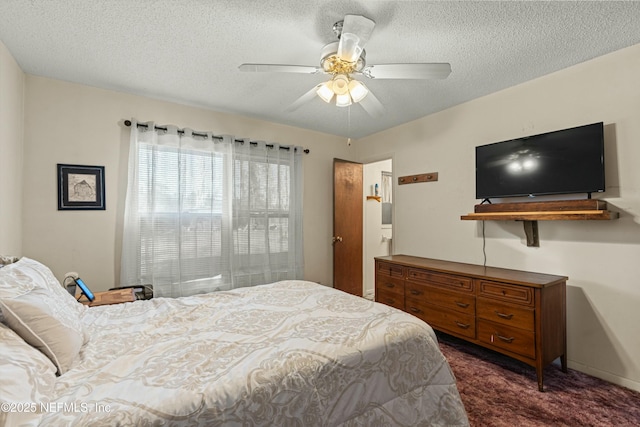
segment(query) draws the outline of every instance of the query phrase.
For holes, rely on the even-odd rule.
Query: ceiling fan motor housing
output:
[[[339,58],[337,54],[339,44],[339,40],[328,44],[323,47],[321,51],[321,56],[320,63],[323,70],[328,73],[337,74],[350,74],[354,72],[359,72],[366,66],[366,52],[364,49],[355,63],[347,62]]]

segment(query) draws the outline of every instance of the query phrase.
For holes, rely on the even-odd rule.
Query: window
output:
[[[123,243],[122,284],[153,284],[157,295],[176,296],[260,284],[285,279],[301,278],[302,273],[302,227],[301,154],[277,146],[238,144],[228,137],[219,142],[177,133],[166,135],[153,131],[142,132],[136,129],[135,145],[130,156],[135,165],[130,171]]]

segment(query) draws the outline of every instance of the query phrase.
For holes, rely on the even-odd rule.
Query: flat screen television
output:
[[[476,147],[476,198],[481,199],[558,194],[587,193],[589,197],[593,192],[603,192],[605,188],[603,122],[520,138],[504,141]]]

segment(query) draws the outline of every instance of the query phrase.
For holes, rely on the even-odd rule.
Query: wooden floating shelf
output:
[[[618,213],[604,210],[579,210],[577,211],[542,211],[520,212],[501,212],[479,213],[472,213],[461,216],[462,220],[527,220],[531,221],[544,220],[610,220],[618,218]]]
[[[475,206],[474,212],[461,216],[461,220],[486,220],[503,221],[512,220],[524,222],[524,228],[527,239],[527,246],[539,246],[538,227],[537,221],[542,220],[611,220],[619,218],[619,213],[607,210],[607,202],[594,199],[584,200],[553,201],[541,202],[524,202],[493,204],[480,204]]]

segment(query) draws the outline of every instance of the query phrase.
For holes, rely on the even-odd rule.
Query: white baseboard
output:
[[[639,382],[613,374],[609,372],[599,370],[589,366],[577,362],[569,361],[567,363],[568,368],[576,370],[592,376],[598,378],[602,379],[611,383],[634,390],[640,392],[640,382]]]

